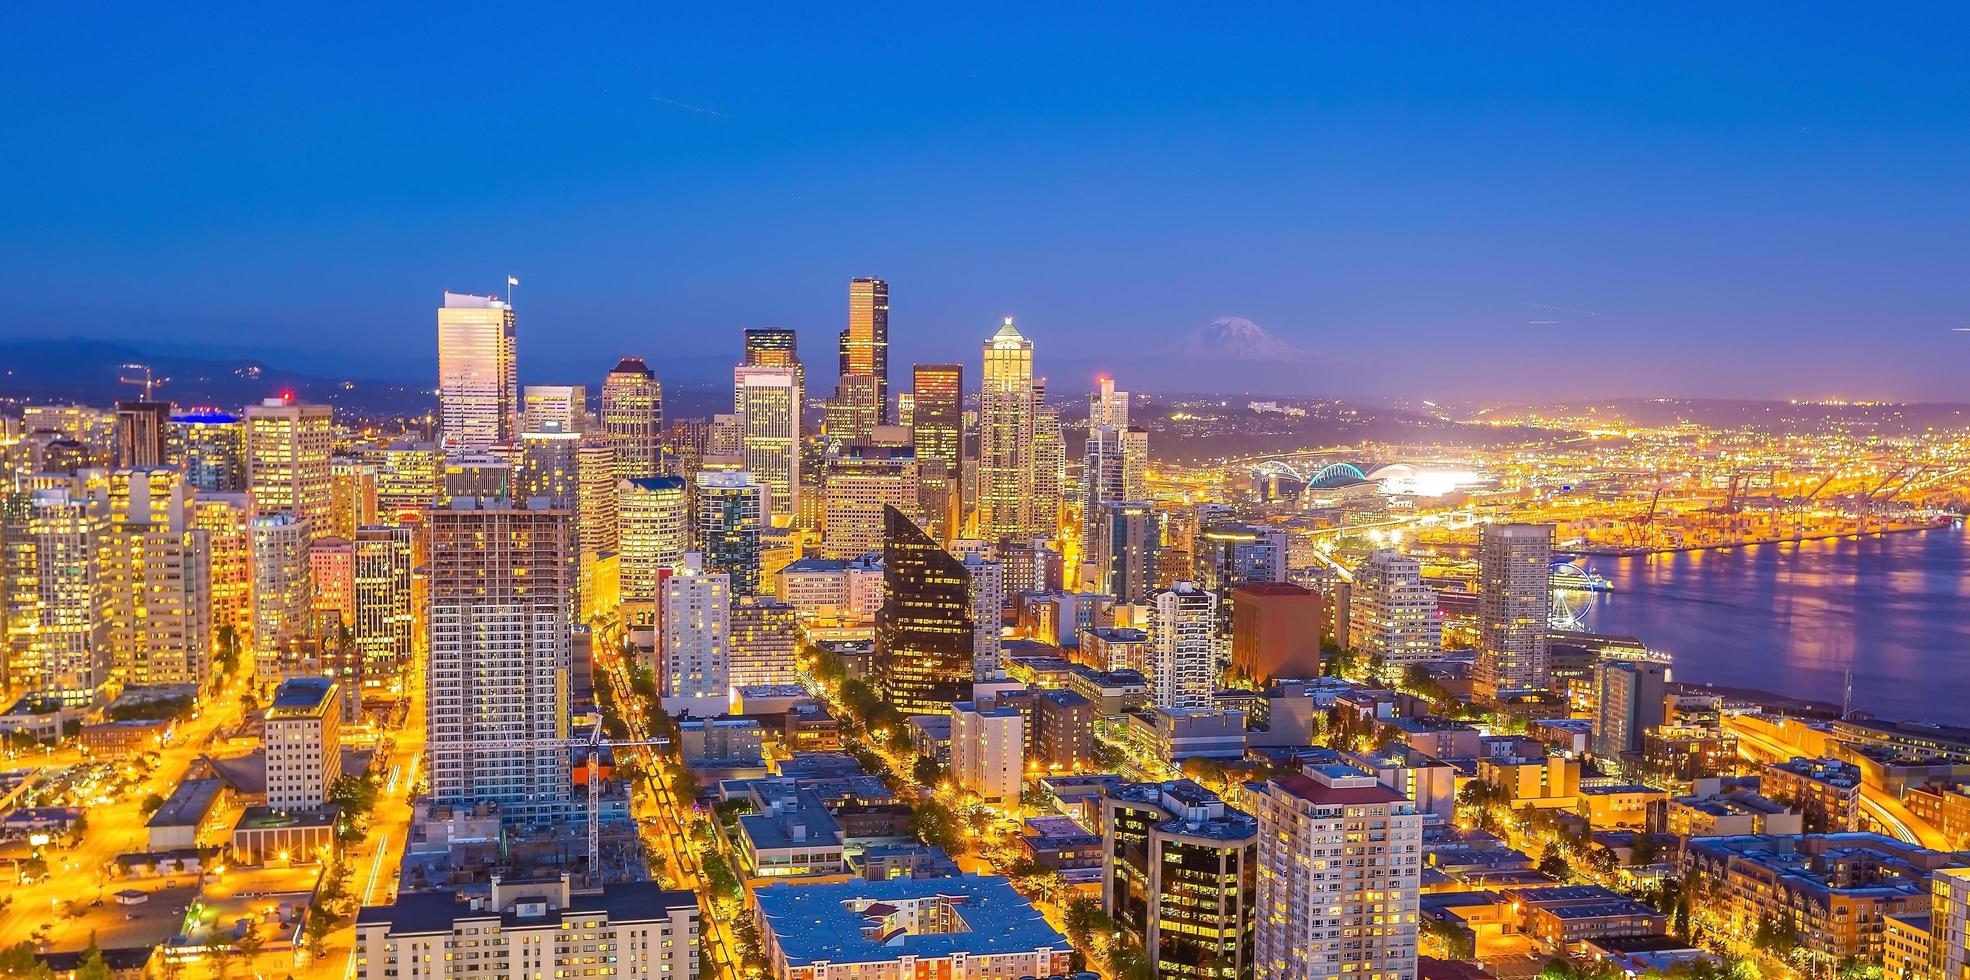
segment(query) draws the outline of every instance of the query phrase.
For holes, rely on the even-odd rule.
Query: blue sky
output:
[[[894,361],[972,359],[1002,313],[1017,314],[1059,387],[1104,367],[1140,388],[1248,382],[1319,392],[1433,397],[1640,394],[1961,398],[1970,318],[1970,60],[1962,56],[1970,7],[1404,6],[1059,5],[820,7],[788,5],[479,6],[412,11],[347,3],[333,8],[36,6],[14,12],[0,47],[0,337],[81,335],[307,352],[325,367],[414,376],[428,370],[440,290],[496,291],[509,271],[521,277],[522,374],[532,380],[592,380],[626,352],[681,380],[729,360],[744,325],[788,324],[825,380],[851,275],[892,282]],[[1216,316],[1247,317],[1321,359],[1284,377],[1154,357]]]

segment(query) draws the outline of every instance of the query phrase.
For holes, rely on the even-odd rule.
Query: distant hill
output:
[[[419,383],[395,380],[331,377],[267,364],[252,358],[227,359],[148,351],[127,343],[72,338],[68,339],[0,341],[0,400],[23,402],[77,402],[99,406],[142,397],[142,387],[120,383],[118,377],[141,377],[142,372],[124,369],[123,364],[147,364],[155,377],[169,379],[157,388],[156,397],[183,406],[207,406],[236,409],[289,391],[302,402],[331,404],[355,414],[374,417],[423,415],[435,407],[434,395]]]

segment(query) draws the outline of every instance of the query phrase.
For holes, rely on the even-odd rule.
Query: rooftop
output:
[[[1047,924],[1039,912],[1002,877],[963,876],[928,879],[899,878],[876,882],[794,885],[778,883],[756,890],[755,898],[762,919],[771,930],[789,968],[825,961],[832,963],[885,963],[912,955],[921,963],[958,954],[985,956],[1070,948],[1067,938]],[[932,902],[948,910],[957,921],[952,931],[934,933],[910,932],[902,921],[919,917],[901,915],[901,906]]]
[[[299,677],[285,680],[277,690],[266,713],[267,720],[305,719],[320,713],[324,708],[328,699],[335,690],[336,680],[324,677]]]
[[[401,893],[394,904],[361,908],[356,925],[387,924],[394,935],[449,933],[456,921],[499,919],[506,926],[555,920],[566,914],[586,914],[605,910],[611,923],[649,921],[668,918],[672,909],[696,908],[696,896],[691,891],[666,891],[652,881],[605,885],[600,891],[571,893],[567,908],[550,910],[547,915],[526,918],[492,909],[475,909],[452,892]]]

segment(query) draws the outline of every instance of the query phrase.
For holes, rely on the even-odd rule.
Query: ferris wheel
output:
[[[1573,562],[1558,562],[1552,565],[1549,616],[1549,624],[1553,629],[1573,631],[1582,629],[1595,592],[1594,577],[1588,570]]]

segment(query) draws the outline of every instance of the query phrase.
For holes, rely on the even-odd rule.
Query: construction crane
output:
[[[602,723],[597,721],[587,742],[586,778],[588,791],[587,831],[588,835],[588,867],[592,884],[600,884],[599,812],[600,792],[599,759],[602,748],[662,747],[671,744],[668,738],[644,740],[611,741],[604,738]]]
[[[141,371],[143,375],[141,379],[133,377],[127,377],[119,374],[118,381],[123,384],[142,386],[144,390],[144,401],[153,401],[155,389],[172,380],[167,377],[155,377],[151,366],[139,363],[119,364],[119,371]]]

